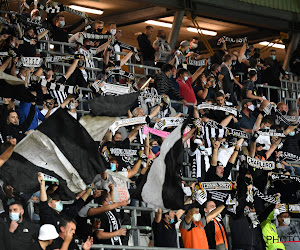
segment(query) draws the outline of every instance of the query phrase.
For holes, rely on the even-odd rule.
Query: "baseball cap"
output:
[[[244,99],[242,102],[241,107],[243,108],[245,104],[247,104],[249,102],[253,103],[252,102],[252,100],[250,99]]]
[[[217,164],[217,166],[223,166],[222,162],[218,161]]]
[[[260,147],[261,146],[265,147],[265,144],[260,143],[256,143],[256,147]]]
[[[40,227],[38,239],[41,240],[45,241],[48,240],[55,239],[59,237],[59,234],[58,234],[54,225],[49,224],[45,224]]]
[[[185,40],[183,40],[180,44],[181,47],[186,47],[190,45],[189,41]]]

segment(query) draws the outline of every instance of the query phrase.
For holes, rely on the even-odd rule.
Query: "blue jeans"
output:
[[[293,175],[297,175],[300,176],[300,168],[298,167],[285,165],[283,164],[286,170],[290,172],[292,176]]]

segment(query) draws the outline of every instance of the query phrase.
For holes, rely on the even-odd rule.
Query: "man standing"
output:
[[[155,67],[154,61],[155,57],[155,53],[156,51],[152,46],[151,41],[148,39],[152,36],[154,28],[151,26],[146,26],[145,30],[146,31],[137,37],[137,38],[140,49],[143,56],[143,64],[149,66]],[[155,72],[152,70],[148,73],[152,74]]]
[[[168,63],[170,60],[170,58],[172,50],[169,44],[166,40],[166,34],[164,30],[159,30],[157,34],[157,38],[153,43],[153,47],[156,51],[155,58],[156,66],[160,68],[164,65],[162,64]]]
[[[222,83],[222,87],[223,89],[225,94],[230,94],[230,98],[229,100],[234,104],[232,105],[237,106],[237,101],[233,94],[234,84],[236,84],[241,88],[243,87],[235,78],[232,73],[230,68],[232,64],[232,59],[231,55],[228,54],[223,56],[223,62],[221,66],[221,71],[218,77],[221,83]]]
[[[285,210],[284,212],[280,213],[277,217],[277,219],[279,223],[279,227],[277,227],[277,232],[284,245],[287,250],[295,250],[300,249],[300,241],[299,243],[300,235],[300,227],[299,222],[297,222],[291,223],[291,219],[289,213]]]
[[[174,211],[170,211],[166,213],[162,213],[162,210],[163,209],[159,208],[155,215],[155,217],[152,225],[154,236],[154,246],[157,247],[172,247],[177,248],[177,232],[175,226],[177,222],[177,218]]]
[[[22,249],[26,250],[30,250],[31,248],[32,243],[37,239],[38,233],[37,229],[36,229],[35,225],[29,222],[24,219],[24,211],[23,206],[21,203],[17,202],[13,202],[9,207],[9,216],[10,220],[9,231],[11,236],[12,242],[12,250],[16,250],[21,248],[19,247],[22,246]]]

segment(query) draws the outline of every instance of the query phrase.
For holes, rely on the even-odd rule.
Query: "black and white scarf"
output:
[[[208,191],[218,190],[219,191],[229,191],[233,189],[233,183],[231,182],[222,181],[218,182],[217,181],[213,181],[211,182],[199,182],[199,187]]]
[[[243,42],[247,43],[248,41],[247,37],[238,38],[234,38],[225,36],[222,36],[222,37],[218,39],[217,45],[219,45],[224,42],[233,43],[245,43]]]
[[[162,130],[167,127],[176,127],[180,125],[184,122],[184,118],[180,117],[163,117],[165,118],[161,118],[161,120],[154,125],[154,129]]]
[[[115,216],[111,211],[110,211],[105,212],[105,213],[108,219],[110,227],[110,232],[114,232],[120,229],[120,224],[118,220]],[[115,236],[110,239],[112,245],[122,245],[122,242],[120,236]]]
[[[270,170],[275,169],[275,162],[271,161],[267,161],[261,160],[247,156],[247,158],[246,158],[248,166],[264,170]]]
[[[280,203],[280,198],[276,196],[272,195],[267,195],[258,190],[257,188],[253,186],[249,191],[248,195],[246,199],[247,202],[254,202],[254,196],[256,196],[267,202],[272,204],[276,204]]]
[[[281,152],[281,154],[277,160],[278,161],[290,160],[293,161],[300,163],[300,157],[299,155],[295,155],[291,153],[287,152]]]
[[[225,106],[221,106],[205,103],[201,104],[200,103],[197,107],[198,110],[203,109],[215,110],[224,111],[226,115],[233,114],[236,118],[238,115],[239,114],[237,109],[231,107]]]
[[[143,117],[138,117],[123,119],[117,121],[112,124],[109,128],[110,130],[113,134],[114,135],[115,133],[120,127],[129,126],[140,124],[144,124],[147,123],[147,120],[149,121],[149,118],[147,119],[147,116],[141,116]]]
[[[135,78],[135,77],[133,73],[129,73],[125,71],[124,71],[118,66],[114,68],[110,68],[110,69],[106,71],[105,76],[106,74],[106,79],[113,76],[125,77],[129,79],[134,80]]]
[[[257,131],[257,134],[263,136],[271,136],[282,137],[286,137],[284,133],[283,134],[283,130],[269,129],[261,129]]]
[[[283,181],[287,180],[290,181],[294,181],[300,184],[300,176],[287,175],[274,173],[269,176],[271,181],[273,182],[276,181]]]
[[[195,60],[190,57],[188,57],[187,60],[187,64],[191,66],[195,66],[199,67],[201,66],[205,66],[207,61],[206,59],[199,60]]]

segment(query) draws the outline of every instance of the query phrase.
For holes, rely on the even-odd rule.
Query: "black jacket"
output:
[[[6,136],[12,136],[17,139],[17,142],[19,142],[26,136],[25,133],[30,126],[34,118],[36,109],[36,105],[31,105],[29,113],[25,121],[21,124],[17,125],[11,124],[7,125],[7,117],[8,113],[7,104],[5,109],[5,107],[3,107],[2,114],[2,119],[1,124],[2,122],[1,132],[4,138],[4,140],[6,140]]]
[[[146,34],[143,33],[137,37],[138,43],[144,60],[154,60],[155,58],[155,52],[156,52]]]
[[[85,81],[85,80],[80,69],[77,67],[74,72],[73,72],[69,78],[66,83],[68,85],[74,86],[79,85],[77,86],[82,87],[87,88],[88,86],[88,81]]]
[[[22,221],[24,222],[19,223],[18,227],[17,228],[14,232],[15,233],[10,233],[12,241],[12,249],[15,250],[19,250],[21,246],[22,250],[31,250],[31,245],[37,240],[38,236],[38,231],[36,226],[32,223],[25,220]]]

